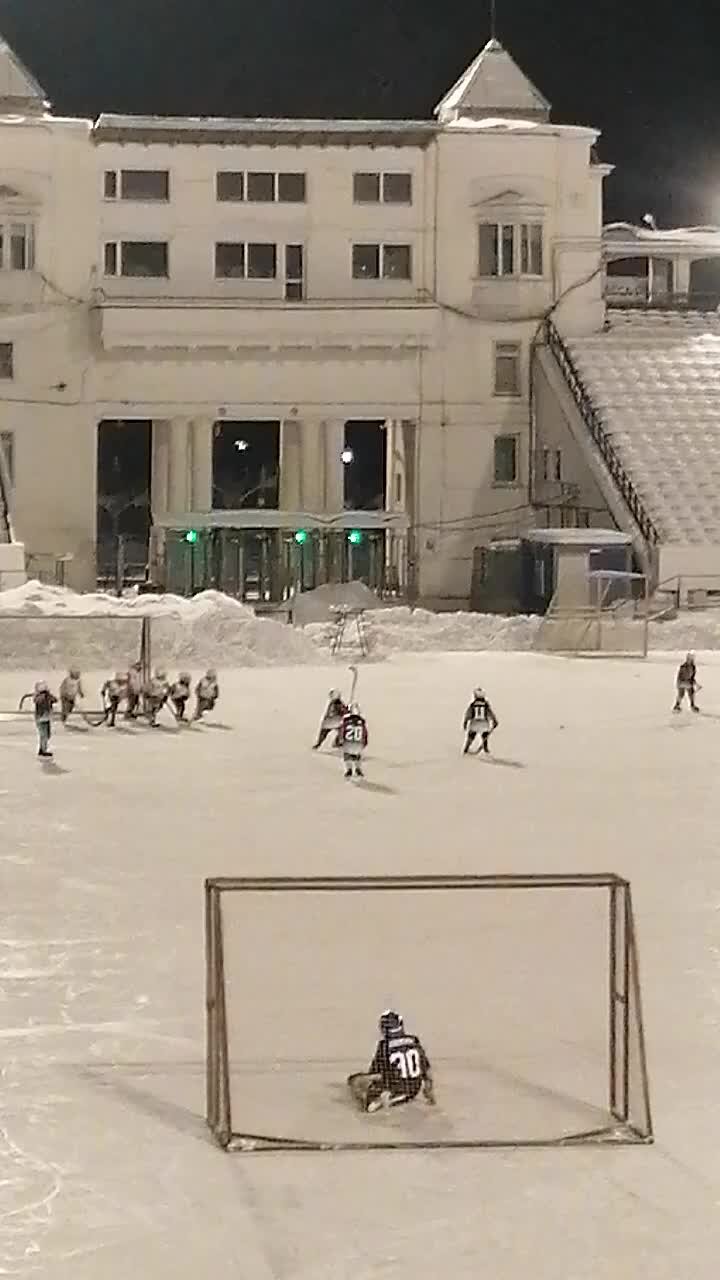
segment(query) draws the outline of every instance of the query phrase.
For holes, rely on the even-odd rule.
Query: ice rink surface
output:
[[[567,661],[531,655],[484,654],[397,659],[361,669],[360,696],[372,733],[365,788],[345,783],[336,756],[309,751],[328,686],[349,681],[346,671],[303,667],[221,673],[222,698],[212,723],[197,729],[58,729],[53,766],[36,760],[32,722],[0,719],[2,1089],[0,1131],[0,1274],[63,1280],[231,1280],[703,1280],[717,1277],[720,1252],[720,864],[717,781],[720,758],[720,656],[699,655],[703,715],[670,715],[676,655],[655,654],[646,662]],[[204,1122],[204,987],[202,882],[206,875],[520,872],[617,871],[633,882],[656,1134],[654,1147],[447,1152],[225,1155],[211,1144]],[[545,910],[478,924],[443,909],[407,911],[407,942],[399,971],[365,902],[330,928],[327,915],[314,922],[289,899],[281,912],[259,913],[237,944],[239,1037],[255,1028],[244,1106],[297,1125],[325,1123],[311,1069],[324,1059],[314,1030],[337,1004],[339,1022],[363,1060],[372,1050],[378,999],[406,991],[404,973],[417,979],[419,1028],[438,1058],[439,1125],[456,1104],[450,1070],[442,1081],[445,1044],[483,1056],[473,1095],[462,1080],[462,1123],[522,1117],[528,1095],[514,1088],[507,1057],[523,1053],[553,1107],[556,1096],[586,1091],[594,1078],[582,990],[595,955],[592,928],[581,914],[560,936]],[[476,683],[485,685],[500,717],[493,762],[460,757],[462,711]],[[511,929],[536,938],[520,970],[506,970],[499,941]],[[0,704],[10,708],[32,680],[16,673],[0,675]],[[338,980],[339,946],[352,958],[349,981]]]

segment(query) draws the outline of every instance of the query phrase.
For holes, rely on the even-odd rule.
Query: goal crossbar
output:
[[[642,1012],[637,946],[630,882],[619,874],[603,873],[380,876],[259,877],[210,877],[205,882],[206,1003],[207,1058],[206,1063],[206,1120],[218,1144],[226,1150],[257,1151],[305,1151],[508,1148],[650,1143],[653,1139],[649,1079]],[[252,1131],[254,1126],[238,1128],[234,1124],[232,1070],[229,1044],[223,897],[238,894],[350,893],[517,890],[564,890],[603,890],[607,895],[606,939],[607,961],[606,1099],[602,1105],[608,1121],[596,1127],[581,1127],[552,1138],[522,1137],[437,1138],[429,1135],[426,1140],[326,1141]],[[252,955],[242,979],[252,983]],[[271,1071],[274,1063],[268,1060],[265,1070]]]

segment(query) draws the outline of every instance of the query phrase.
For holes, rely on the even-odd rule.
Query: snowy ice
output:
[[[0,1120],[0,1274],[56,1280],[198,1280],[479,1280],[715,1280],[720,1246],[720,877],[716,787],[720,748],[720,653],[698,654],[703,715],[670,714],[677,653],[652,653],[647,662],[576,661],[492,650],[478,654],[399,656],[361,668],[359,694],[372,733],[364,790],[344,782],[334,753],[309,751],[329,683],[348,684],[347,670],[309,664],[221,671],[222,701],[207,726],[177,731],[167,716],[163,729],[57,729],[52,767],[36,760],[32,722],[11,712],[37,670],[0,672],[0,816],[3,904],[0,950],[2,1113]],[[204,1124],[203,878],[221,874],[615,871],[633,880],[657,1144],[651,1147],[427,1153],[226,1155],[212,1144]],[[254,920],[251,957],[236,993],[239,1007],[260,985],[271,1010],[256,1047],[282,1043],[301,1064],[314,1037],[303,1013],[333,999],[360,1047],[371,1049],[378,991],[396,985],[378,966],[368,912],[359,906],[345,933],[366,978],[337,992],[331,939],[323,928],[309,929],[298,966],[313,994],[289,970],[298,921],[289,902],[287,919]],[[437,960],[436,1023],[470,1027],[482,1043],[488,1085],[475,1096],[476,1122],[499,1120],[494,1082],[507,1066],[497,1031],[510,985],[502,966],[484,964],[490,930],[469,938],[461,973],[444,966],[442,912],[427,933]],[[529,1062],[542,1044],[544,1073],[552,1085],[584,1051],[580,1027],[537,1025],[535,974],[526,999],[512,987],[517,1034],[526,1036]],[[476,683],[486,686],[500,718],[493,763],[459,756],[463,707]],[[521,916],[523,928],[546,930],[548,984],[566,983],[571,1007],[587,977],[590,947],[579,931],[571,970],[557,974],[550,925]],[[284,1115],[299,1096],[292,1068],[266,1065]],[[444,1055],[427,1008],[420,1029],[435,1051],[442,1108]],[[424,945],[425,923],[408,920],[408,955]],[[94,690],[105,673],[86,676]]]

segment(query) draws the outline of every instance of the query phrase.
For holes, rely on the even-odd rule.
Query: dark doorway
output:
[[[343,455],[344,487],[344,506],[346,510],[370,511],[384,509],[386,500],[387,459],[385,420],[356,420],[346,422]]]
[[[144,581],[146,574],[151,515],[152,420],[104,420],[99,423],[97,447],[97,575],[101,583],[121,585],[126,582]]]
[[[690,271],[689,303],[703,309],[716,309],[720,303],[720,258],[698,260],[692,263]]]
[[[279,505],[280,421],[216,421],[213,436],[213,508],[217,510],[257,509],[262,508],[277,509]]]

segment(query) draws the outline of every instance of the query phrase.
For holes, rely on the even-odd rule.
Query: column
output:
[[[325,509],[328,513],[335,514],[344,510],[344,478],[342,456],[345,434],[345,420],[325,420],[324,429],[324,460],[325,484],[324,489]]]
[[[305,424],[294,418],[283,420],[281,427],[280,488],[279,505],[283,511],[299,512],[302,508],[303,434]]]
[[[190,421],[185,418],[173,418],[169,424],[169,459],[168,504],[169,510],[175,515],[189,510],[190,502],[190,483],[189,451]]]
[[[212,478],[213,418],[194,418],[191,427],[191,509],[198,513],[210,512],[212,508]]]
[[[153,513],[159,516],[167,514],[169,508],[168,504],[169,494],[168,484],[169,478],[169,424],[167,420],[153,420],[152,433],[151,497],[151,506]]]
[[[324,436],[323,422],[316,419],[304,419],[301,425],[300,505],[302,510],[312,513],[321,513],[324,508],[325,477]]]
[[[689,259],[684,257],[679,257],[674,259],[674,294],[682,296],[688,296],[690,288],[690,281],[691,263]]]

